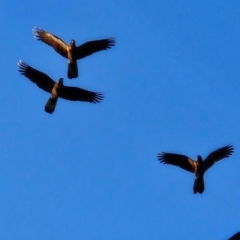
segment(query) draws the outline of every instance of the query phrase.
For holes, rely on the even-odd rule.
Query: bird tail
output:
[[[70,79],[79,77],[78,76],[78,70],[77,61],[70,62],[69,60],[68,65],[68,78]]]
[[[195,179],[193,190],[195,195],[198,191],[201,195],[204,191],[204,181],[203,176],[201,177]]]
[[[45,111],[51,114],[54,112],[55,108],[57,103],[58,97],[51,98],[53,97],[51,96],[48,100],[45,106]]]

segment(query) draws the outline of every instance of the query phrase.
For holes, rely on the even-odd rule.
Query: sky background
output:
[[[240,67],[240,1],[157,0],[149,1],[144,0],[112,1],[106,0],[68,1],[64,0],[32,1],[0,0],[1,64],[0,99],[0,140],[1,148],[0,171],[0,239],[9,240],[13,239],[40,240],[44,239],[77,240],[167,239],[200,240],[226,239],[240,230],[240,182],[239,178],[240,164]],[[51,115],[43,111],[50,94],[40,89],[17,71],[17,63],[20,59],[37,69],[47,74],[56,81],[63,76],[65,85],[76,86],[93,91],[103,92],[106,98],[99,104],[66,101],[59,98],[55,112]],[[34,39],[32,32],[34,25],[58,36],[67,43],[74,38],[78,46],[87,41],[110,37],[116,37],[116,46],[109,50],[100,52],[78,61],[79,78],[71,80],[67,79],[67,61],[47,45]],[[194,175],[174,166],[160,164],[157,160],[157,154],[162,151],[184,154],[194,159],[200,154],[204,159],[210,152],[228,144],[234,144],[234,154],[213,166],[205,175],[205,193],[193,195]]]

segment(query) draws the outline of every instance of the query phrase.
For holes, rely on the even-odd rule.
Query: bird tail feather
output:
[[[205,189],[204,185],[204,181],[203,177],[202,177],[195,179],[193,190],[194,190],[194,194],[196,194],[198,191],[201,195],[204,191],[204,187]]]
[[[77,61],[73,61],[75,62],[68,62],[68,78],[70,79],[79,77],[78,76],[78,70]]]
[[[51,114],[54,112],[55,108],[57,103],[58,97],[52,98],[52,95],[48,100],[45,106],[45,111]]]

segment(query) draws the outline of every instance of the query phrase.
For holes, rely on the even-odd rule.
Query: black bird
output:
[[[51,95],[45,106],[45,111],[51,114],[52,113],[54,112],[55,107],[57,103],[58,97],[68,100],[73,101],[81,101],[93,103],[97,103],[101,101],[104,97],[102,93],[98,92],[93,92],[76,87],[72,87],[64,86],[63,83],[63,78],[60,78],[58,82],[53,81],[49,76],[44,73],[37,70],[31,67],[26,63],[20,60],[18,63],[18,70],[21,74],[25,76],[38,86],[40,88],[47,92],[51,93]]]
[[[39,29],[35,27],[33,30],[34,36],[39,40],[45,43],[54,48],[54,50],[64,57],[68,59],[68,78],[72,79],[78,77],[78,71],[77,60],[81,59],[94,53],[100,51],[108,49],[115,45],[115,40],[114,38],[110,38],[98,40],[90,41],[83,44],[77,47],[75,44],[75,40],[71,40],[70,45],[68,45],[62,40],[58,37],[50,33],[43,30],[44,29]]]
[[[228,157],[232,154],[234,149],[232,145],[228,145],[226,146],[221,148],[217,150],[210,153],[204,161],[203,160],[201,156],[197,156],[197,161],[195,161],[184,155],[163,152],[158,154],[158,159],[161,163],[174,165],[186,170],[195,174],[195,180],[193,190],[195,195],[198,191],[201,195],[202,194],[204,190],[204,174],[210,167],[214,165],[214,163],[224,158]]]

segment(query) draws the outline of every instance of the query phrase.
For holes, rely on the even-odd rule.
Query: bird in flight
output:
[[[81,101],[93,103],[97,103],[101,101],[104,97],[102,93],[98,92],[93,92],[76,87],[72,87],[66,86],[63,85],[63,78],[60,78],[58,82],[53,81],[48,75],[33,68],[23,61],[20,60],[18,63],[18,71],[27,78],[34,83],[40,88],[45,91],[49,93],[51,93],[51,95],[45,106],[45,111],[51,114],[54,112],[57,103],[58,97],[61,98],[72,101]]]
[[[64,57],[68,59],[68,78],[70,79],[79,77],[78,76],[78,71],[77,60],[81,59],[94,53],[100,51],[108,49],[115,45],[115,39],[113,38],[109,38],[91,41],[85,43],[79,46],[75,46],[75,40],[71,40],[69,45],[66,44],[63,40],[56,36],[52,34],[36,27],[33,29],[34,37],[43,42],[54,48],[54,50]]]
[[[158,154],[158,159],[161,163],[165,164],[169,164],[180,167],[185,170],[186,170],[195,174],[195,180],[193,188],[194,194],[198,193],[198,191],[201,195],[204,191],[204,173],[218,161],[224,158],[226,158],[233,154],[234,149],[232,145],[228,145],[210,153],[204,161],[201,156],[197,156],[197,161],[195,161],[184,155],[177,154],[173,153],[169,153],[163,152]]]

